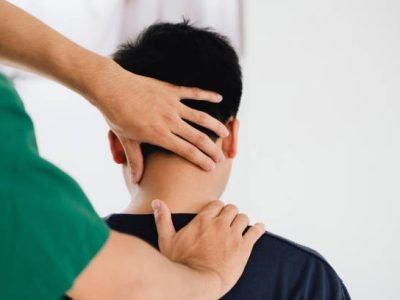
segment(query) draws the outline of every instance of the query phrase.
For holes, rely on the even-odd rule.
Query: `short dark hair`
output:
[[[176,85],[196,87],[217,92],[223,96],[223,101],[217,104],[201,101],[185,100],[181,101],[190,107],[207,113],[225,124],[232,117],[236,117],[239,108],[242,91],[242,76],[238,57],[234,49],[230,44],[227,38],[207,28],[198,28],[191,25],[188,20],[178,23],[156,23],[144,30],[135,41],[122,44],[112,58],[122,67],[131,72],[171,83]],[[145,158],[152,152],[166,152],[166,150],[147,144],[142,144],[142,150]],[[212,140],[216,141],[217,137],[212,131],[188,122],[190,124],[208,135]]]

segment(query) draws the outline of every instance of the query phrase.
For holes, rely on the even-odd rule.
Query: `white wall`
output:
[[[400,299],[400,280],[397,271],[400,267],[400,69],[400,2],[379,0],[347,0],[325,1],[312,0],[292,1],[273,1],[249,0],[247,4],[247,48],[245,76],[246,92],[242,107],[247,106],[245,115],[247,142],[242,163],[236,170],[236,187],[229,192],[229,199],[239,199],[241,206],[249,210],[256,219],[263,219],[270,229],[317,249],[330,261],[346,283],[354,299]],[[248,180],[245,192],[239,187],[241,180]],[[241,166],[249,163],[246,169]]]
[[[253,221],[262,220],[270,230],[316,249],[328,259],[345,282],[354,299],[373,300],[399,300],[400,286],[397,271],[400,267],[400,204],[400,11],[400,1],[352,0],[320,1],[314,0],[282,1],[246,0],[245,56],[243,61],[245,89],[241,114],[241,136],[240,153],[236,163],[230,185],[223,199],[237,204],[252,217]],[[103,215],[120,210],[129,200],[119,170],[113,165],[107,148],[106,135],[107,128],[100,115],[78,97],[62,87],[44,80],[31,79],[18,82],[18,86],[35,121],[42,153],[74,176],[82,185],[98,211]],[[91,36],[91,27],[81,26],[76,40],[82,43],[81,36]],[[106,31],[104,26],[96,30],[105,30],[109,47],[115,43],[112,37],[117,31]],[[52,18],[49,23],[64,28],[69,23],[57,24],[63,19]],[[106,8],[110,12],[117,12],[119,6]],[[87,46],[96,49],[96,44],[86,41]],[[64,34],[74,37],[67,29]]]

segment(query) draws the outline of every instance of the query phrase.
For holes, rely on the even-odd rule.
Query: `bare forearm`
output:
[[[189,130],[189,126],[186,121],[197,123],[201,122],[201,126],[210,129],[220,136],[226,136],[228,132],[224,124],[208,115],[186,107],[180,99],[188,99],[208,101],[218,103],[223,99],[215,93],[187,87],[176,87],[170,84],[128,72],[111,59],[96,54],[79,46],[61,35],[37,19],[20,9],[4,0],[0,0],[0,62],[24,68],[41,74],[56,80],[79,93],[101,111],[111,128],[123,141],[125,148],[133,141],[150,143],[170,150],[182,156],[205,170],[209,170],[215,167],[214,161],[218,161],[224,157],[222,151],[209,139],[204,140],[204,134],[197,130]],[[143,172],[142,154],[128,157],[137,167],[135,171],[135,182],[139,181]]]
[[[5,1],[0,1],[0,62],[19,67],[36,72],[56,80],[69,87],[81,93],[84,93],[84,84],[89,78],[96,66],[103,64],[106,59],[87,50],[74,43],[26,12]]]
[[[191,299],[212,300],[216,299],[220,296],[218,287],[219,279],[208,273],[197,271],[184,265],[173,262],[162,255],[148,244],[128,236],[119,234],[118,238],[120,243],[122,253],[119,257],[121,265],[121,274],[123,277],[126,272],[134,272],[130,278],[137,278],[132,282],[127,282],[127,286],[131,287],[136,299]]]
[[[119,233],[113,232],[105,246],[78,278],[69,294],[74,299],[82,299],[86,300],[97,299],[216,299],[220,296],[218,288],[218,279],[207,273],[193,270],[183,265],[175,263],[169,260],[149,245],[139,239]]]

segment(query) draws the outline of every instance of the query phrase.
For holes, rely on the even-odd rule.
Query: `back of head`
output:
[[[114,59],[120,66],[129,71],[137,74],[150,77],[171,83],[176,85],[196,87],[217,92],[223,96],[223,101],[218,104],[201,101],[185,100],[181,101],[190,107],[207,113],[224,123],[237,114],[240,103],[242,88],[241,70],[237,54],[225,37],[208,29],[196,28],[185,21],[181,23],[158,23],[149,27],[140,34],[136,41],[123,44],[114,55]],[[142,148],[145,159],[152,152],[166,152],[166,150],[143,143]],[[217,136],[208,130],[199,126],[194,126],[208,135],[211,139],[216,140]]]

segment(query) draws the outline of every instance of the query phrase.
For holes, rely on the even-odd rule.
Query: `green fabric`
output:
[[[59,169],[39,156],[32,122],[27,114],[19,97],[9,80],[0,74],[0,298],[9,300],[16,299],[59,299],[72,285],[74,280],[105,243],[109,234],[109,229],[100,217],[96,214],[84,193],[75,181]]]

